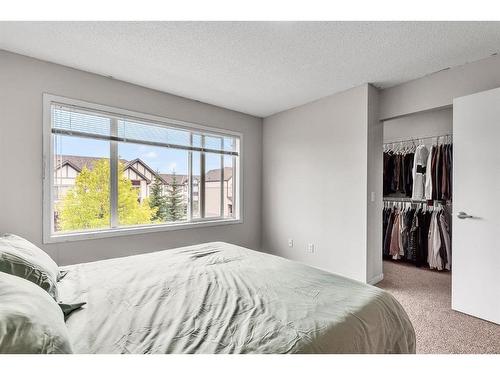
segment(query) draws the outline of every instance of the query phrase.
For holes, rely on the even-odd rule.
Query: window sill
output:
[[[208,220],[193,222],[173,224],[161,224],[153,226],[137,226],[125,228],[113,229],[108,229],[60,234],[55,234],[44,237],[44,244],[79,241],[84,240],[89,240],[114,237],[128,236],[142,234],[169,231],[191,229],[206,227],[239,224],[243,223],[242,219],[221,219],[217,220]]]

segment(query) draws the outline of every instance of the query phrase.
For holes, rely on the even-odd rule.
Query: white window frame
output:
[[[54,243],[102,238],[132,235],[175,230],[180,230],[243,223],[243,185],[242,180],[243,172],[242,168],[243,140],[243,134],[235,131],[207,126],[199,124],[128,110],[50,94],[43,93],[43,164],[42,168],[43,188],[43,243]],[[63,233],[54,232],[53,225],[53,192],[54,168],[52,126],[52,116],[51,105],[55,103],[70,106],[74,106],[96,111],[105,112],[113,115],[129,117],[152,122],[159,125],[164,124],[188,130],[201,131],[208,135],[235,137],[238,141],[239,156],[232,159],[237,162],[234,170],[236,175],[234,191],[236,195],[235,200],[236,211],[233,218],[197,218],[187,222],[142,225]],[[111,202],[114,197],[110,196]],[[189,200],[191,201],[190,191]]]

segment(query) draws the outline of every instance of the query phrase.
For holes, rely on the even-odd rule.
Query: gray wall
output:
[[[171,248],[196,243],[220,240],[258,249],[260,244],[262,140],[262,120],[251,116],[156,91],[100,76],[6,52],[0,51],[0,198],[0,232],[12,232],[27,238],[43,248],[60,264],[76,263]],[[44,92],[171,118],[238,131],[244,134],[243,157],[244,205],[243,224],[239,224],[101,239],[46,245],[42,245],[42,96]]]
[[[373,284],[383,279],[382,248],[382,218],[381,214],[383,207],[383,154],[382,150],[383,136],[383,123],[379,121],[379,91],[372,86],[368,86],[368,115],[367,174],[367,241],[366,246],[367,268],[366,281]]]
[[[384,121],[384,142],[391,142],[400,140],[404,140],[412,138],[418,138],[448,134],[451,134],[453,129],[453,112],[452,108],[440,109],[418,113],[390,120]],[[436,141],[431,139],[423,141],[428,145]]]
[[[369,101],[372,106],[371,121],[378,123],[375,108],[376,93],[367,84],[269,117],[264,119],[263,142],[264,163],[263,170],[263,250],[362,281],[367,281],[367,259],[368,191],[381,191],[381,173],[375,180],[380,182],[380,187],[373,187],[367,176]],[[315,253],[309,253],[306,249],[308,243],[315,244]],[[381,149],[382,133],[379,126],[379,150]],[[294,239],[294,247],[288,247],[288,239]],[[383,158],[380,151],[378,158]]]
[[[488,58],[440,72],[381,91],[380,118],[384,120],[395,117],[423,111],[431,110],[447,106],[451,106],[454,98],[498,87],[500,86],[500,56],[495,55]]]

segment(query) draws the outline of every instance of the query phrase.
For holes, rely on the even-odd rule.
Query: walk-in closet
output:
[[[428,272],[452,272],[452,245],[453,177],[453,147],[452,108],[438,110],[410,115],[395,119],[384,121],[383,172],[383,206],[382,251],[384,262],[384,277],[389,283],[392,272],[385,272],[388,267],[404,275],[406,267],[415,267]]]

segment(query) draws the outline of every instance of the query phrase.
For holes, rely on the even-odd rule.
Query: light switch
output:
[[[293,239],[288,239],[288,245],[289,247],[293,247],[294,245],[294,243]]]

